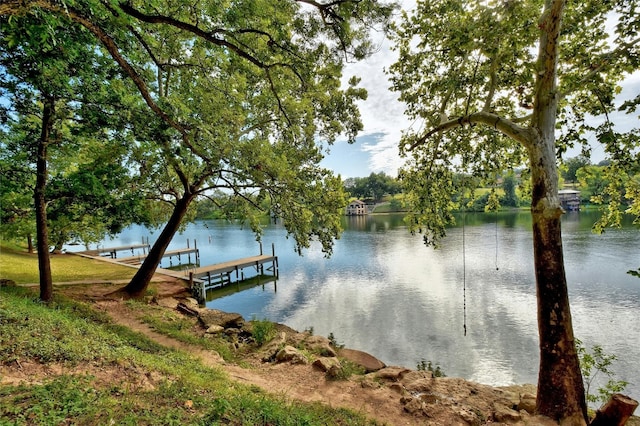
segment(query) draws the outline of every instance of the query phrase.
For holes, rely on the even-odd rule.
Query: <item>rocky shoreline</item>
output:
[[[429,419],[441,418],[445,414],[456,421],[451,424],[478,425],[490,422],[494,424],[553,424],[544,419],[537,418],[533,415],[535,408],[535,385],[514,386],[497,388],[456,378],[435,377],[431,371],[413,370],[396,366],[388,366],[370,354],[352,349],[335,347],[328,338],[298,331],[278,323],[276,336],[258,349],[259,357],[263,363],[306,365],[324,373],[327,380],[338,380],[344,377],[344,363],[354,363],[366,373],[359,377],[361,387],[370,389],[385,388],[392,390],[404,412],[414,417],[424,419],[429,425]],[[200,307],[195,299],[164,298],[154,301],[167,308],[174,309],[186,315],[197,317],[204,333],[211,335],[223,335],[232,340],[238,350],[243,345],[254,343],[252,322],[248,322],[239,314],[220,311]]]

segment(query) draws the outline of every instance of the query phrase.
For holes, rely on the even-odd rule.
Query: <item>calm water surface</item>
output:
[[[465,226],[452,228],[438,250],[425,247],[420,236],[411,236],[403,225],[401,216],[391,215],[345,218],[346,230],[335,246],[333,257],[326,259],[317,245],[300,257],[294,253],[292,241],[285,238],[285,231],[278,225],[269,226],[263,235],[264,251],[269,253],[274,243],[279,259],[280,275],[277,281],[219,297],[213,292],[208,293],[208,307],[242,314],[247,319],[266,319],[284,323],[298,330],[312,328],[315,334],[326,336],[332,333],[341,344],[371,353],[389,365],[400,365],[413,368],[423,359],[439,364],[446,374],[492,385],[537,382],[538,346],[535,291],[530,214],[526,212],[465,215]],[[575,333],[587,347],[600,344],[606,353],[619,356],[614,366],[616,379],[630,381],[626,394],[640,399],[640,280],[625,272],[640,267],[640,229],[631,225],[599,235],[592,234],[590,228],[597,215],[580,211],[563,217],[563,238]],[[258,244],[250,231],[220,221],[202,221],[189,225],[185,233],[175,236],[171,248],[186,247],[186,239],[197,240],[202,265],[258,254]],[[153,243],[154,234],[143,228],[133,227],[105,246],[140,242],[142,236],[149,236]]]

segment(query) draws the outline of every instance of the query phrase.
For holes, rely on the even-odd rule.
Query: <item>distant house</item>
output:
[[[353,215],[366,215],[367,213],[367,208],[366,203],[360,200],[354,200],[347,206],[346,215],[350,216]]]
[[[580,211],[580,191],[567,189],[565,190],[558,190],[559,199],[562,207],[565,211]]]

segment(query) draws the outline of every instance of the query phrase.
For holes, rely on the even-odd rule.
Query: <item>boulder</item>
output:
[[[411,371],[406,373],[402,379],[402,382],[406,390],[410,392],[422,393],[431,391],[434,385],[434,380],[430,372],[426,371]]]
[[[534,414],[536,407],[536,396],[532,394],[528,393],[523,393],[525,394],[520,395],[520,401],[518,405],[518,410],[523,410],[530,414]]]
[[[225,328],[242,328],[244,321],[243,317],[237,313],[227,313],[222,311],[210,309],[200,309],[198,315],[199,320],[205,329],[207,329],[213,325],[217,325]]]
[[[493,417],[495,421],[502,423],[516,423],[522,420],[522,415],[518,412],[503,405],[499,404],[494,404],[494,410]]]
[[[225,330],[224,327],[218,326],[220,325],[211,325],[205,332],[205,333],[210,334],[219,334],[221,333]]]
[[[315,360],[312,364],[313,367],[325,373],[330,371],[332,367],[337,366],[341,368],[340,362],[337,358],[323,357]]]
[[[285,332],[280,332],[276,337],[267,343],[264,347],[263,351],[265,354],[262,359],[263,362],[271,362],[275,360],[277,354],[280,350],[285,345],[287,336]]]
[[[308,335],[303,342],[307,348],[314,352],[319,354],[325,357],[336,357],[337,353],[331,345],[330,341],[326,338],[321,336],[312,335]]]
[[[307,364],[308,362],[305,356],[299,351],[295,348],[291,346],[286,346],[280,350],[276,355],[276,361],[280,363],[283,362],[288,362],[294,364]]]
[[[373,373],[374,377],[377,379],[394,382],[400,381],[405,375],[411,371],[404,367],[385,367]]]
[[[357,350],[344,348],[346,349],[341,349],[338,353],[339,356],[364,368],[366,373],[374,372],[382,369],[386,367],[384,363],[371,355],[365,352]]]
[[[159,306],[171,309],[177,309],[179,302],[178,300],[172,297],[163,297],[159,298],[154,298],[155,301]]]

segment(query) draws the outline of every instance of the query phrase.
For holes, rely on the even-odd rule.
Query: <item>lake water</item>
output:
[[[465,226],[452,227],[438,250],[425,247],[420,236],[409,235],[400,215],[379,215],[345,218],[345,232],[336,243],[333,256],[327,260],[317,245],[306,251],[301,257],[294,253],[293,241],[286,239],[284,229],[277,225],[269,225],[263,234],[264,251],[269,254],[273,243],[279,259],[279,280],[219,297],[213,292],[208,293],[207,307],[241,314],[247,319],[267,319],[285,324],[300,331],[312,328],[315,334],[327,336],[332,332],[338,342],[371,353],[389,365],[400,365],[413,368],[422,360],[431,361],[441,366],[446,374],[492,385],[537,383],[538,353],[535,289],[530,216],[528,212],[492,214],[467,214],[464,218]],[[594,212],[568,213],[563,219],[563,239],[575,334],[586,346],[601,345],[605,353],[619,356],[613,367],[617,379],[630,382],[625,393],[640,400],[640,279],[625,273],[640,266],[640,230],[629,223],[622,229],[612,229],[601,235],[592,235],[590,228],[597,216]],[[217,221],[200,221],[188,226],[185,232],[176,236],[170,248],[186,247],[186,240],[197,241],[203,265],[259,254],[258,244],[249,229],[241,230],[238,225]],[[106,246],[140,242],[143,236],[154,239],[154,233],[139,227],[132,227]]]

